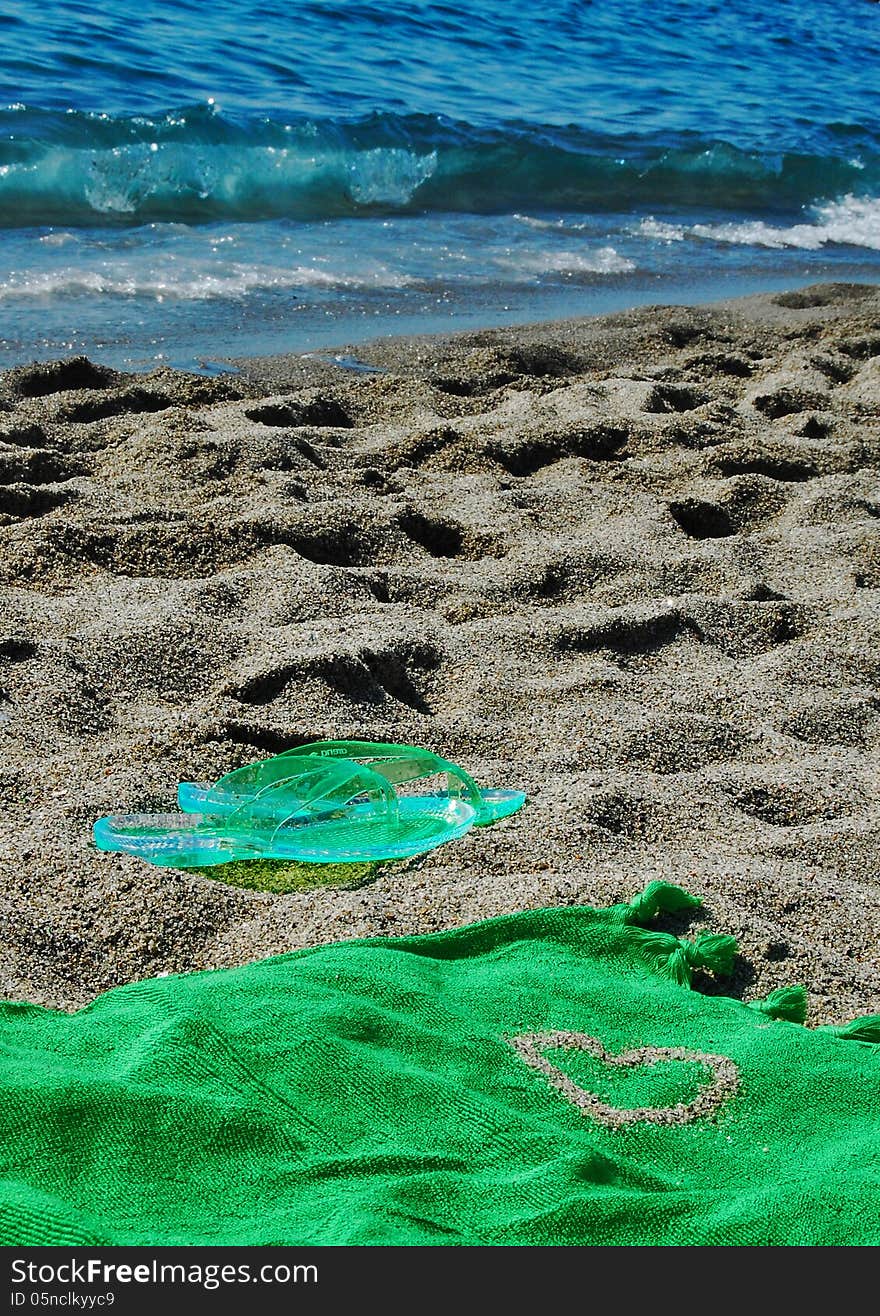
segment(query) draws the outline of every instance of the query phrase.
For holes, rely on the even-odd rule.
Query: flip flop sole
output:
[[[271,859],[317,863],[374,862],[412,857],[465,834],[474,823],[474,810],[464,801],[451,799],[432,809],[407,807],[410,801],[401,801],[398,819],[394,823],[373,814],[368,804],[331,812],[326,818],[312,818],[298,826],[242,832],[230,831],[223,816],[192,814],[120,815],[104,818],[95,823],[93,831],[96,848],[106,851],[130,853],[155,865],[182,868],[214,866],[242,859]]]

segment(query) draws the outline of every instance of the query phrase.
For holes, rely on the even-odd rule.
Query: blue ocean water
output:
[[[832,0],[670,0],[661,7],[614,0],[546,0],[540,7],[488,1],[296,0],[108,0],[100,9],[82,0],[5,0],[0,13],[0,365],[80,351],[114,364],[147,367],[158,361],[209,369],[218,357],[321,347],[404,330],[444,330],[601,311],[642,302],[693,301],[824,279],[880,280],[880,5],[860,0],[843,7]]]

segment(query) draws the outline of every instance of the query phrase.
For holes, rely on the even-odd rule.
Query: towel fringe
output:
[[[737,951],[736,939],[730,936],[701,932],[692,940],[680,938],[663,932],[640,930],[637,935],[640,948],[645,957],[661,972],[683,986],[690,986],[694,969],[705,968],[720,976],[728,976],[732,971]]]
[[[843,1040],[876,1044],[880,1044],[880,1015],[871,1015],[857,1018],[844,1025],[823,1025],[822,1029]]]
[[[804,1024],[806,1019],[808,1000],[806,989],[799,984],[772,990],[763,1000],[755,1000],[747,1003],[750,1008],[767,1016],[772,1019],[785,1021],[798,1024]]]
[[[658,913],[672,913],[699,908],[702,904],[701,898],[691,894],[679,887],[659,880],[653,880],[646,885],[643,891],[632,899],[628,904],[615,906],[614,909],[626,924],[645,925],[651,922]]]
[[[691,987],[694,970],[703,968],[722,978],[732,973],[738,949],[736,939],[728,935],[700,932],[691,940],[645,927],[660,913],[675,913],[700,908],[702,900],[679,887],[659,880],[653,880],[627,904],[614,905],[609,911],[614,919],[625,924],[641,952],[656,970],[685,987]],[[774,989],[764,999],[747,1002],[749,1008],[771,1019],[805,1025],[808,1002],[807,991],[801,984]],[[880,1045],[880,1013],[855,1019],[844,1025],[825,1025],[816,1030],[828,1033],[842,1040]]]

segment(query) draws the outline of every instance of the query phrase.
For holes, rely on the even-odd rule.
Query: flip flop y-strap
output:
[[[336,761],[343,759],[361,762],[394,785],[398,785],[438,775],[445,775],[447,779],[447,793],[451,796],[461,798],[472,806],[479,822],[484,806],[483,794],[474,779],[463,769],[454,763],[430,751],[411,746],[363,741],[325,741],[303,746],[277,756],[282,760],[291,760],[307,756],[315,756]]]
[[[231,830],[275,835],[280,828],[290,829],[344,817],[356,804],[361,812],[393,826],[399,815],[398,798],[392,786],[385,777],[362,764],[350,760],[332,761],[316,756],[302,756],[294,766],[276,757],[251,764],[226,775],[205,793],[203,807],[205,813],[217,812],[225,815]],[[239,801],[233,809],[229,809],[230,801]]]
[[[296,792],[295,778],[307,775],[322,767],[339,766],[342,771],[335,779],[342,791],[346,780],[344,764],[334,764],[324,756],[301,755],[295,758],[279,755],[248,764],[225,775],[213,785],[183,782],[178,787],[178,800],[180,807],[189,813],[228,814],[248,805],[259,795],[281,782],[289,783],[287,789]],[[278,798],[268,795],[262,801],[263,812],[272,817],[272,809],[279,807]],[[307,798],[314,787],[303,783]]]
[[[450,792],[467,800],[476,811],[475,826],[486,826],[517,812],[525,802],[525,793],[519,790],[499,789],[481,789],[470,775],[457,765],[429,751],[406,745],[380,742],[327,740],[316,742],[285,751],[278,758],[294,759],[300,756],[318,756],[335,759],[346,758],[362,761],[395,783],[446,772]],[[412,776],[405,775],[409,770],[408,764],[419,766]]]
[[[258,790],[275,780],[291,777],[301,771],[306,760],[315,757],[333,761],[346,760],[360,761],[396,784],[438,774],[446,774],[450,797],[467,802],[475,812],[475,826],[486,826],[517,812],[526,801],[524,791],[508,789],[480,789],[470,775],[453,762],[431,752],[413,746],[382,742],[327,740],[296,747],[270,759],[262,760],[229,774],[213,787],[202,783],[181,782],[178,791],[179,808],[190,813],[209,812],[228,813],[247,803]]]

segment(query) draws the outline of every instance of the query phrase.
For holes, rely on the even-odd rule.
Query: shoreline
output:
[[[556,362],[547,359],[544,377],[564,376],[565,370],[606,371],[617,365],[656,364],[657,355],[716,333],[717,323],[729,318],[739,333],[753,326],[755,330],[793,329],[845,320],[863,301],[870,302],[880,295],[880,281],[873,283],[807,283],[791,288],[691,302],[638,303],[606,312],[436,332],[389,334],[347,341],[303,351],[229,356],[217,362],[235,367],[237,379],[265,393],[286,388],[314,386],[371,373],[394,372],[428,380],[431,376],[431,358],[460,365],[471,350],[483,348],[509,351],[533,344],[557,356]]]
[[[698,924],[740,938],[736,979],[703,987],[752,999],[797,981],[810,991],[810,1024],[880,1011],[880,796],[877,769],[880,717],[880,286],[826,285],[691,307],[641,307],[600,317],[341,346],[368,371],[295,355],[236,360],[240,374],[205,377],[170,370],[127,376],[102,367],[18,367],[0,376],[0,729],[5,802],[3,996],[71,1009],[131,979],[233,964],[346,937],[425,933],[528,907],[625,900],[656,876],[705,898]],[[219,875],[159,869],[90,848],[90,823],[102,813],[172,809],[178,779],[205,779],[296,742],[350,736],[418,743],[453,758],[486,785],[523,786],[530,802],[517,817],[407,862],[289,893],[228,885]]]

